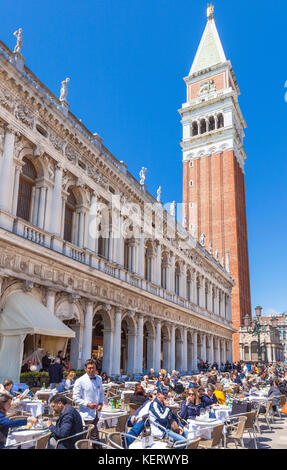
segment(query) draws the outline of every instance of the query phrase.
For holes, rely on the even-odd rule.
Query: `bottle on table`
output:
[[[45,381],[42,386],[43,390],[47,389],[46,388]]]

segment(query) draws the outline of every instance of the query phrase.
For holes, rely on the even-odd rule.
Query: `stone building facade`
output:
[[[260,338],[262,361],[266,363],[274,363],[280,361],[284,361],[284,346],[282,343],[280,328],[274,328],[271,323],[271,317],[260,317],[260,323],[265,327],[265,331],[261,333]],[[240,359],[245,362],[258,362],[258,337],[248,333],[245,327],[241,327],[240,334]]]
[[[24,60],[20,52],[13,52],[0,41],[0,312],[4,309],[8,298],[16,292],[23,292],[38,299],[50,312],[75,331],[75,338],[69,340],[67,347],[74,367],[80,369],[93,352],[103,354],[103,370],[110,374],[142,372],[142,368],[195,370],[198,357],[211,362],[232,361],[232,333],[231,294],[233,283],[231,276],[209,252],[195,240],[147,190],[143,180],[139,183],[128,171],[127,166],[112,155],[97,134],[93,134],[70,112],[65,91],[59,99],[24,65]],[[36,347],[44,346],[39,337]],[[3,336],[0,331],[0,354]]]

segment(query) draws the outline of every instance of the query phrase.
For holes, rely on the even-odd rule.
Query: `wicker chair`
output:
[[[108,444],[114,449],[123,449],[128,447],[127,444],[127,437],[132,437],[127,434],[122,432],[115,432],[108,435]],[[133,438],[133,442],[137,441],[141,443],[142,443],[142,439],[132,436]]]
[[[211,434],[211,439],[209,439],[201,438],[198,447],[202,449],[207,449],[216,448],[220,447],[223,432],[224,424],[220,424],[220,425],[214,427]]]
[[[78,449],[92,449],[96,448],[93,446],[96,445],[103,448],[104,449],[112,449],[114,448],[104,443],[98,441],[87,439],[83,439],[81,440],[80,440],[75,443],[75,448]]]
[[[186,449],[197,449],[199,446],[199,444],[202,439],[200,436],[199,438],[197,438],[193,440],[189,440]]]
[[[263,413],[260,409],[261,408],[260,406],[258,411],[257,418],[257,426],[259,427],[260,431],[261,432],[259,420],[262,416],[263,420],[264,418],[269,429],[270,431],[271,429],[271,424],[270,426],[271,418],[271,417],[273,413],[272,407],[273,403],[273,399],[270,400],[269,399],[265,405],[266,409]]]
[[[47,447],[48,442],[51,435],[51,432],[48,432],[48,433],[38,439],[35,444],[35,449],[46,449]]]
[[[129,415],[131,416],[141,405],[134,403],[128,403],[129,407]]]
[[[227,429],[227,434],[225,437],[225,447],[227,447],[228,440],[232,440],[235,444],[236,448],[238,447],[238,442],[240,442],[241,447],[245,448],[244,447],[243,435],[245,428],[245,424],[247,420],[246,414],[245,416],[239,416],[235,417],[233,416],[230,420],[230,424],[228,424]],[[237,420],[237,423],[234,421]]]
[[[125,416],[119,416],[117,421],[116,426],[115,426],[108,428],[100,429],[99,432],[102,438],[107,438],[109,434],[114,433],[125,433],[126,431],[127,425],[128,415],[123,415]]]

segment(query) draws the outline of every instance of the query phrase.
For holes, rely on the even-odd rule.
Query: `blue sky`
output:
[[[199,0],[69,0],[40,2],[28,0],[14,0],[12,5],[7,2],[1,4],[2,19],[0,39],[13,49],[15,42],[13,33],[19,26],[23,28],[24,45],[22,51],[28,66],[55,94],[59,96],[60,82],[70,76],[68,100],[72,111],[93,131],[103,138],[105,144],[119,160],[124,160],[136,178],[142,166],[148,167],[146,183],[149,191],[156,195],[156,188],[162,184],[162,202],[182,200],[182,166],[180,146],[181,132],[180,116],[177,111],[185,100],[186,89],[183,77],[187,76],[206,23],[206,2]],[[286,285],[287,245],[286,190],[287,159],[286,150],[286,125],[287,103],[284,99],[287,76],[285,43],[286,17],[286,2],[279,0],[275,2],[242,0],[238,2],[216,0],[215,5],[215,20],[227,58],[231,60],[241,90],[240,105],[247,124],[245,146],[247,155],[246,168],[246,190],[252,306],[260,303],[266,312],[287,310]]]

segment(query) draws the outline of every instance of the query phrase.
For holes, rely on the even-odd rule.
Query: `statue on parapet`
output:
[[[161,198],[162,188],[160,185],[159,188],[157,190],[157,202],[161,202]]]
[[[59,98],[61,102],[65,102],[67,97],[68,91],[67,85],[70,80],[70,78],[66,78],[65,80],[61,82],[61,85],[60,98]]]
[[[22,36],[23,31],[22,28],[19,28],[18,30],[13,33],[13,35],[17,38],[17,42],[14,49],[14,53],[16,54],[20,54],[23,44],[23,34]]]
[[[146,177],[147,169],[148,168],[142,167],[140,172],[139,175],[141,179],[140,180],[140,185],[144,186]]]

